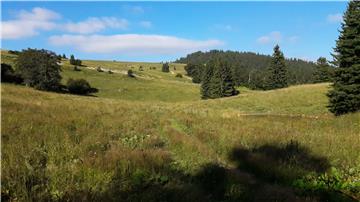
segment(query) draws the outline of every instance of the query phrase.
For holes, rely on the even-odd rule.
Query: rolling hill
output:
[[[161,72],[161,64],[84,60],[80,71],[74,71],[68,60],[62,60],[62,71],[63,83],[69,78],[84,78],[100,91],[92,96],[79,96],[39,91],[23,86],[1,83],[2,134],[2,196],[22,201],[36,199],[66,201],[258,201],[270,196],[279,201],[354,201],[359,199],[360,155],[360,113],[336,117],[327,111],[327,92],[330,87],[329,83],[300,85],[278,90],[266,91],[255,91],[241,87],[239,96],[213,100],[200,100],[199,87],[186,77],[176,78],[175,73],[184,73],[183,64],[170,64],[171,70],[174,74]],[[15,56],[2,51],[2,62],[13,64]],[[113,74],[98,72],[90,67],[98,67],[119,72]],[[137,78],[128,78],[124,72],[133,67]],[[325,185],[321,186],[325,182],[334,183],[333,187]],[[138,71],[140,65],[144,67],[144,71]]]

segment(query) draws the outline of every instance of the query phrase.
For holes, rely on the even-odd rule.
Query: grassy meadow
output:
[[[329,83],[293,86],[283,89],[268,91],[254,91],[241,87],[239,96],[213,100],[200,100],[199,87],[186,77],[176,78],[174,73],[185,74],[183,64],[170,64],[170,69],[173,73],[161,73],[161,64],[84,60],[80,71],[73,71],[67,60],[63,60],[62,75],[64,84],[68,78],[84,78],[99,91],[91,96],[80,96],[39,91],[23,86],[1,83],[2,199],[25,201],[263,201],[268,198],[272,201],[356,201],[360,199],[360,112],[336,117],[327,111],[327,91],[331,87]],[[131,78],[122,73],[97,72],[88,67],[99,67],[126,72],[132,65],[137,78]],[[15,56],[2,51],[2,62],[13,64]],[[144,67],[144,71],[138,71],[140,65]]]

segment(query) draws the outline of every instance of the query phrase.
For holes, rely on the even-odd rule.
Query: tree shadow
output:
[[[120,160],[114,170],[114,174],[109,183],[102,191],[75,189],[67,190],[59,201],[176,201],[205,201],[281,201],[356,201],[333,190],[322,190],[318,192],[305,192],[293,186],[294,181],[310,173],[325,173],[330,167],[330,162],[325,158],[311,154],[310,150],[295,141],[291,141],[286,144],[268,144],[248,149],[240,147],[233,148],[229,153],[229,158],[234,166],[226,166],[216,162],[203,165],[197,172],[191,174],[179,169],[176,163],[169,154],[161,150],[154,150],[155,153],[144,150],[137,151],[136,156],[130,156],[125,160]]]

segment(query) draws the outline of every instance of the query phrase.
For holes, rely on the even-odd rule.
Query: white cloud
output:
[[[98,32],[103,30],[107,28],[114,28],[125,29],[127,28],[129,23],[126,19],[120,19],[112,17],[103,17],[99,18],[95,17],[91,17],[87,19],[87,20],[75,23],[69,23],[62,25],[60,25],[62,29],[68,32],[84,34],[88,34]]]
[[[338,23],[343,22],[343,17],[341,13],[337,13],[335,14],[329,14],[327,17],[327,21],[330,23]]]
[[[283,38],[281,33],[277,31],[274,31],[268,34],[269,35],[262,36],[257,39],[257,42],[260,44],[277,43],[280,43],[282,41],[282,37]]]
[[[218,40],[193,40],[175,37],[174,36],[154,35],[126,34],[121,34],[117,35],[67,35],[53,36],[49,38],[49,42],[53,45],[58,46],[68,46],[75,47],[81,51],[93,53],[123,53],[131,55],[154,54],[164,54],[169,55],[174,54],[191,52],[199,50],[206,50],[223,45],[224,43]]]
[[[150,28],[154,25],[151,24],[153,23],[149,21],[142,21],[138,24],[141,24],[139,25],[145,28]]]
[[[46,9],[37,7],[33,8],[31,12],[22,10],[17,15],[15,20],[1,21],[1,29],[2,39],[16,39],[28,37],[33,36],[38,34],[40,30],[51,30],[57,27],[55,22],[54,24],[54,20],[59,19],[61,16],[57,13],[53,11]]]

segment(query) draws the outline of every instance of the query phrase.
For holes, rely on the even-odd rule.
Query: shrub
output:
[[[183,75],[181,73],[177,73],[175,77],[179,78],[183,78]]]
[[[57,63],[57,55],[53,52],[46,50],[28,49],[22,51],[19,55],[16,62],[16,70],[20,73],[22,78],[24,79],[24,83],[29,86],[35,87],[36,89],[52,91],[56,91],[60,89],[60,84],[61,78],[60,71],[61,71],[60,67]]]
[[[139,71],[144,71],[144,69],[141,65],[139,68]]]
[[[130,77],[135,77],[135,76],[132,70],[131,69],[127,71],[127,75]]]
[[[110,74],[112,74],[114,73],[110,70],[108,70],[109,75]]]
[[[5,64],[6,63],[1,63],[1,82],[3,82],[14,83],[19,84],[23,82],[23,80],[20,75],[15,73],[11,65]]]
[[[88,94],[92,92],[92,89],[89,83],[84,79],[72,79],[70,78],[67,83],[67,87],[69,92],[73,94],[85,95]]]
[[[103,72],[102,68],[99,66],[99,68],[98,66],[96,70],[99,72]]]
[[[78,66],[74,66],[73,70],[76,71],[81,71],[81,70]]]

